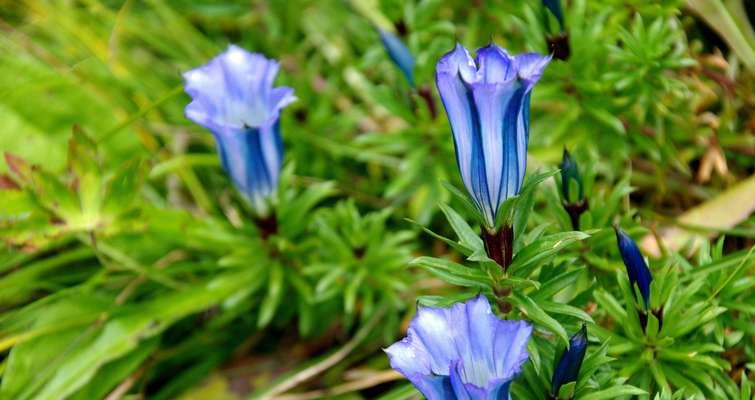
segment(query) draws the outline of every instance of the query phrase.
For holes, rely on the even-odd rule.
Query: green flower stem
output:
[[[579,221],[581,216],[588,208],[588,204],[586,198],[579,201],[572,203],[564,203],[564,207],[568,214],[569,215],[573,230],[578,231],[580,230],[580,225]]]

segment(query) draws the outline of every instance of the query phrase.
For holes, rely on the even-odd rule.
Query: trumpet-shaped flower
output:
[[[650,286],[652,277],[648,267],[636,243],[623,231],[618,226],[614,226],[619,250],[627,271],[629,280],[632,287],[636,284],[639,289],[642,296],[645,309],[649,309],[650,293]]]
[[[556,366],[552,377],[551,388],[551,396],[558,396],[560,388],[567,383],[577,381],[581,367],[586,351],[588,342],[586,325],[583,325],[581,329],[570,338],[569,347],[561,356]]]
[[[410,324],[406,338],[393,344],[385,350],[390,359],[391,366],[405,376],[430,400],[479,399],[509,400],[509,385],[520,372],[522,364],[529,358],[526,349],[532,330],[532,326],[523,321],[500,320],[493,313],[485,296],[479,296],[464,303],[456,304],[449,308],[419,307],[417,314]]]
[[[280,66],[277,62],[259,54],[249,52],[232,44],[228,49],[204,65],[184,73],[185,90],[192,98],[192,102],[185,109],[186,117],[213,132],[222,165],[239,191],[250,201],[255,211],[260,215],[268,214],[271,199],[276,191],[283,155],[283,149],[279,126],[279,114],[281,109],[296,99],[290,87],[271,87]]]
[[[455,48],[440,59],[436,67],[436,83],[450,122],[453,134],[457,161],[464,185],[483,215],[485,224],[490,228],[494,227],[498,209],[505,200],[518,194],[524,177],[526,165],[526,154],[529,132],[530,93],[551,57],[530,53],[511,56],[503,49],[493,44],[478,50],[476,60],[472,58],[465,48],[458,44]]]

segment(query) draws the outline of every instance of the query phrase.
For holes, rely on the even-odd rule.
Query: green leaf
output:
[[[656,382],[658,386],[667,390],[670,390],[670,385],[669,387],[668,381],[665,375],[657,362],[653,361],[648,364],[648,367]]]
[[[514,239],[522,237],[526,227],[528,218],[534,203],[534,197],[535,191],[541,182],[558,173],[558,169],[544,172],[536,172],[526,177],[518,195],[507,199],[501,206],[496,217],[496,227],[500,227],[503,224],[512,225],[514,229]]]
[[[479,294],[479,291],[464,291],[460,293],[454,293],[442,296],[432,295],[422,295],[417,297],[417,303],[420,305],[430,307],[449,307],[456,303],[463,302]]]
[[[657,337],[659,329],[659,322],[653,313],[648,313],[647,318],[647,324],[645,330],[645,334],[648,339],[653,343]]]
[[[647,394],[646,391],[630,385],[618,385],[610,388],[593,392],[585,395],[580,398],[580,400],[610,400],[618,398],[622,396],[637,396]]]
[[[529,358],[532,363],[534,369],[539,376],[541,369],[541,360],[540,353],[534,340],[530,340],[527,345],[528,352],[529,354]]]
[[[141,186],[146,175],[146,169],[145,164],[138,159],[134,159],[119,166],[111,177],[106,181],[104,199],[102,209],[103,213],[116,216],[121,215],[130,210],[135,202],[140,198]]]
[[[73,225],[73,228],[88,228],[80,222],[81,212],[81,207],[80,202],[76,195],[55,176],[47,171],[37,168],[33,168],[30,183],[28,187],[38,203],[52,213],[65,221],[69,225]]]
[[[350,281],[346,287],[344,294],[344,311],[348,316],[354,313],[355,309],[357,294],[360,287],[363,283],[368,274],[368,270],[364,269],[360,269],[354,276]]]
[[[752,392],[751,383],[747,375],[743,369],[740,375],[740,380],[741,384],[740,389],[740,400],[751,400]]]
[[[538,325],[542,326],[555,334],[563,341],[564,345],[568,347],[569,343],[569,338],[563,326],[557,321],[550,316],[536,303],[529,297],[525,295],[513,292],[510,298],[512,300],[512,304],[519,307],[522,313]]]
[[[475,216],[475,217],[480,224],[484,219],[478,209],[469,198],[466,194],[462,193],[460,190],[450,183],[446,181],[442,181],[441,183],[452,195],[452,196],[458,200],[465,210],[467,214]]]
[[[428,228],[413,220],[407,218],[406,221],[409,222],[423,230],[424,232],[441,241],[447,244],[453,248],[460,253],[469,256],[474,253],[474,250],[465,246],[461,245],[459,242],[436,233]]]
[[[550,301],[539,301],[538,304],[547,312],[553,314],[559,314],[574,317],[586,322],[594,323],[593,319],[586,312],[581,309],[577,308],[567,304],[558,303]]]
[[[299,234],[303,229],[307,227],[309,221],[308,217],[316,205],[325,199],[335,194],[335,185],[331,182],[321,182],[308,187],[303,191],[298,193],[292,198],[287,199],[280,204],[277,213],[278,220],[280,224],[280,230],[283,236],[292,238]]]
[[[443,212],[452,228],[459,238],[460,244],[466,248],[476,251],[485,248],[482,240],[460,215],[450,207],[444,204],[440,204],[439,206],[442,212]]]
[[[422,267],[449,283],[460,286],[469,287],[477,287],[490,289],[492,284],[489,278],[479,270],[461,265],[449,260],[424,256],[414,259],[410,264],[417,265]]]
[[[84,133],[82,129],[74,125],[72,136],[69,141],[68,164],[68,168],[71,173],[74,180],[74,185],[77,189],[81,205],[81,212],[89,218],[96,219],[100,210],[103,198],[102,179],[98,157],[97,147],[94,141]]]
[[[574,231],[568,232],[558,233],[542,237],[521,249],[515,256],[510,267],[511,273],[518,276],[526,276],[538,266],[546,262],[559,253],[564,248],[576,242],[589,237],[589,235],[583,232]]]
[[[596,370],[605,366],[614,360],[613,358],[607,356],[608,344],[608,339],[601,344],[599,348],[593,351],[588,351],[580,369],[580,375],[577,382],[577,389],[579,390],[583,388],[592,377]]]
[[[84,400],[105,398],[115,386],[123,381],[147,359],[157,347],[159,340],[153,338],[141,344],[138,348],[126,355],[103,366],[92,379],[88,384],[83,387],[77,392],[67,399],[69,400]]]
[[[676,387],[681,388],[688,395],[696,396],[696,398],[705,398],[705,396],[700,388],[693,381],[688,378],[690,370],[689,368],[680,368],[680,366],[685,364],[663,363],[660,366],[670,382]]]
[[[596,289],[593,293],[595,300],[601,308],[605,309],[608,313],[618,324],[623,325],[627,319],[627,311],[621,305],[617,299],[603,289]]]
[[[550,279],[544,283],[542,283],[538,291],[530,296],[537,301],[549,299],[565,288],[574,284],[579,276],[579,275],[583,273],[583,269],[575,269],[563,272]]]
[[[626,130],[621,120],[606,110],[593,107],[591,107],[584,110],[586,111],[599,122],[603,124],[605,127],[610,128],[616,133],[622,135],[626,134]]]
[[[561,386],[561,387],[558,394],[558,398],[566,400],[571,399],[574,397],[576,382],[570,382]]]

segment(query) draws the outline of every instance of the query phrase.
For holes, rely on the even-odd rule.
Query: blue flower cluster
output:
[[[478,209],[487,228],[494,229],[499,208],[505,200],[519,193],[525,173],[529,132],[530,94],[551,57],[533,53],[511,56],[502,48],[492,44],[477,50],[474,60],[463,46],[458,45],[439,60],[436,67],[436,83],[451,125],[458,166],[463,183]],[[274,202],[283,158],[283,149],[279,125],[280,110],[295,100],[292,88],[272,86],[280,65],[275,61],[232,45],[227,50],[203,66],[184,73],[185,90],[193,98],[185,111],[188,118],[212,132],[223,167],[240,193],[247,199],[260,218],[268,215]],[[486,297],[480,296],[447,308],[420,307],[408,330],[407,337],[385,349],[392,367],[403,374],[429,399],[510,399],[509,388],[528,358],[527,347],[533,327],[525,321],[503,320],[495,316]],[[563,385],[577,380],[588,342],[587,331],[585,326],[571,338],[570,346],[558,360],[551,382],[551,395],[556,396]],[[638,286],[646,310],[649,306],[651,274],[635,243],[617,226],[616,231],[619,248],[631,283]],[[412,85],[414,59],[406,47],[393,34],[381,32],[381,39],[387,51]],[[562,167],[564,195],[568,197],[569,179],[580,180],[576,167],[566,153]]]

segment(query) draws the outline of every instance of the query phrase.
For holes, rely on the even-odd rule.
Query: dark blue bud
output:
[[[415,63],[414,57],[410,51],[399,38],[392,33],[384,30],[379,30],[380,39],[386,51],[391,59],[399,68],[408,82],[413,87],[415,87],[414,74],[413,72]]]
[[[580,330],[570,338],[569,347],[561,356],[556,366],[552,377],[551,388],[551,393],[552,397],[558,396],[559,391],[563,385],[577,380],[579,376],[579,372],[586,352],[588,342],[586,326],[583,324]]]
[[[577,163],[566,149],[564,149],[562,160],[560,165],[562,182],[561,185],[561,191],[564,202],[569,203],[579,201],[583,199],[584,195],[582,182]],[[570,195],[570,181],[576,182],[578,188],[577,199],[572,199]]]
[[[559,24],[561,31],[564,31],[564,19],[563,10],[561,6],[561,0],[542,0],[543,6],[551,12],[557,20]]]
[[[632,287],[636,284],[639,289],[642,296],[645,309],[649,309],[650,287],[652,277],[648,267],[636,243],[624,232],[618,226],[614,226],[616,234],[619,250],[627,271],[628,276]]]

